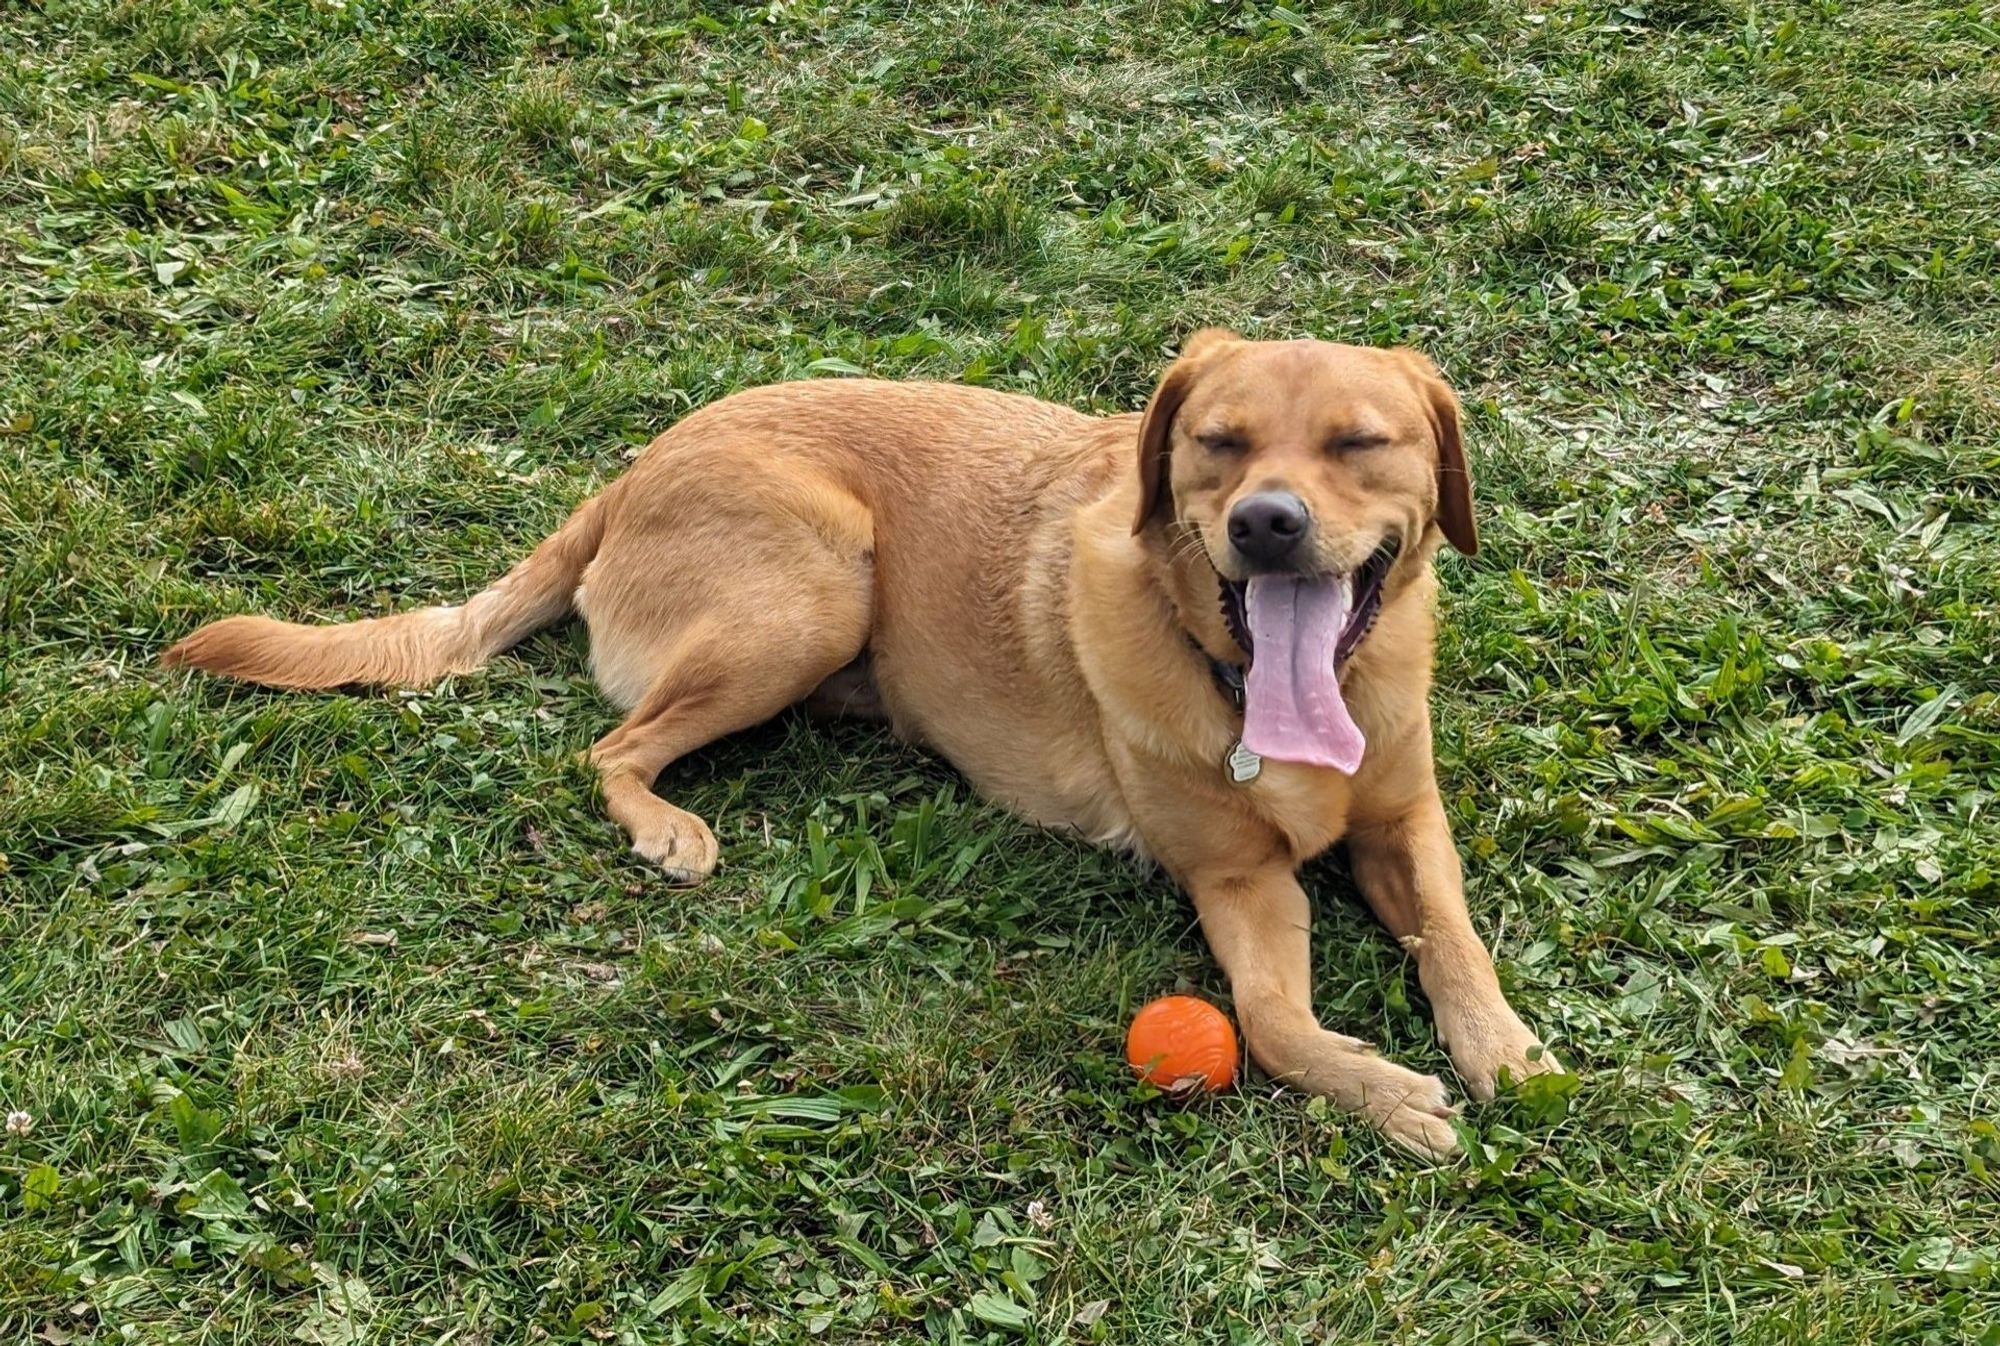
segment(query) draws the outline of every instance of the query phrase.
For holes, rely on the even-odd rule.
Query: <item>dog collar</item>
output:
[[[1187,639],[1191,648],[1207,662],[1211,676],[1218,690],[1239,716],[1244,711],[1246,702],[1245,684],[1246,670],[1242,667],[1214,657],[1205,650],[1191,633],[1187,633]]]
[[[1191,631],[1182,631],[1192,650],[1207,663],[1213,682],[1236,716],[1244,717],[1246,709],[1246,681],[1248,662],[1239,665],[1211,656]],[[1250,750],[1239,737],[1222,759],[1224,777],[1235,786],[1246,787],[1259,778],[1263,769],[1262,756]],[[1248,656],[1253,653],[1245,615],[1233,590],[1218,571],[1217,575],[1219,603],[1224,620],[1233,640]]]
[[[1237,714],[1243,714],[1246,703],[1245,683],[1248,665],[1238,665],[1211,655],[1191,632],[1183,632],[1190,646],[1208,665],[1211,676],[1219,692]],[[1246,622],[1226,580],[1217,572],[1219,607],[1232,639],[1247,653],[1252,650]]]

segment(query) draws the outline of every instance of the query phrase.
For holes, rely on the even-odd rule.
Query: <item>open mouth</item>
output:
[[[1260,574],[1243,583],[1223,583],[1223,608],[1235,638],[1251,659],[1245,678],[1244,724],[1240,747],[1263,758],[1333,768],[1350,776],[1360,769],[1366,746],[1364,731],[1351,715],[1340,684],[1340,668],[1371,631],[1380,610],[1385,579],[1398,552],[1395,542],[1385,542],[1363,564],[1344,575]]]
[[[1323,582],[1345,584],[1347,616],[1334,647],[1334,666],[1344,665],[1369,634],[1379,614],[1385,580],[1401,549],[1397,538],[1390,536],[1357,568],[1340,577],[1327,576]],[[1255,655],[1247,608],[1249,581],[1222,580],[1222,612],[1232,638],[1252,659]]]

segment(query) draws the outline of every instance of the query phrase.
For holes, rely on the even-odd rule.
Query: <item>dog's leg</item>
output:
[[[627,720],[593,746],[608,813],[629,833],[634,850],[681,883],[696,883],[714,871],[718,856],[716,838],[706,822],[653,794],[653,782],[666,765],[706,744],[772,718],[860,655],[868,640],[873,610],[872,520],[861,501],[793,464],[767,465],[751,475],[682,456],[679,476],[625,502],[612,517],[577,601],[590,630],[593,672],[606,695],[632,708]]]
[[[714,870],[719,855],[715,836],[705,821],[652,793],[653,782],[666,765],[703,745],[766,720],[806,696],[823,679],[853,658],[855,642],[865,634],[866,595],[858,595],[859,619],[825,623],[826,612],[815,613],[818,624],[761,630],[752,625],[705,623],[663,654],[664,672],[628,718],[595,745],[590,756],[599,771],[607,812],[632,838],[633,849],[679,883],[698,883]]]
[[[1342,1108],[1361,1115],[1393,1139],[1426,1157],[1443,1158],[1457,1151],[1456,1138],[1447,1120],[1451,1112],[1444,1087],[1437,1079],[1407,1069],[1375,1055],[1363,1042],[1324,1030],[1312,1014],[1310,997],[1309,900],[1289,868],[1273,865],[1247,870],[1195,871],[1187,879],[1207,941],[1228,978],[1251,1055],[1269,1074],[1292,1086],[1324,1096]]]
[[[1563,1069],[1506,1002],[1487,950],[1472,924],[1464,902],[1461,866],[1434,786],[1401,816],[1357,828],[1347,839],[1356,883],[1379,919],[1416,958],[1420,983],[1431,1002],[1438,1031],[1471,1095],[1482,1100],[1494,1097],[1503,1069],[1517,1081],[1529,1075]]]

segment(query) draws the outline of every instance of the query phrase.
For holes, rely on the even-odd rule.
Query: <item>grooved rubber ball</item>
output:
[[[1195,997],[1175,995],[1158,999],[1144,1006],[1135,1016],[1127,1033],[1126,1059],[1145,1081],[1172,1092],[1212,1092],[1227,1088],[1234,1080],[1238,1058],[1237,1038],[1229,1019],[1216,1007]]]

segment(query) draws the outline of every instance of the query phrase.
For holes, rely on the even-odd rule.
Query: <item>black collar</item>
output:
[[[1245,683],[1248,665],[1239,665],[1211,656],[1191,632],[1184,632],[1190,647],[1207,662],[1213,680],[1218,690],[1236,713],[1243,714],[1246,702]],[[1223,615],[1232,637],[1247,653],[1250,649],[1250,640],[1240,611],[1241,605],[1232,593],[1226,580],[1218,573],[1218,596]]]
[[[1185,634],[1191,648],[1207,662],[1211,676],[1218,690],[1239,715],[1244,712],[1246,701],[1245,684],[1246,668],[1211,656],[1191,633]]]

